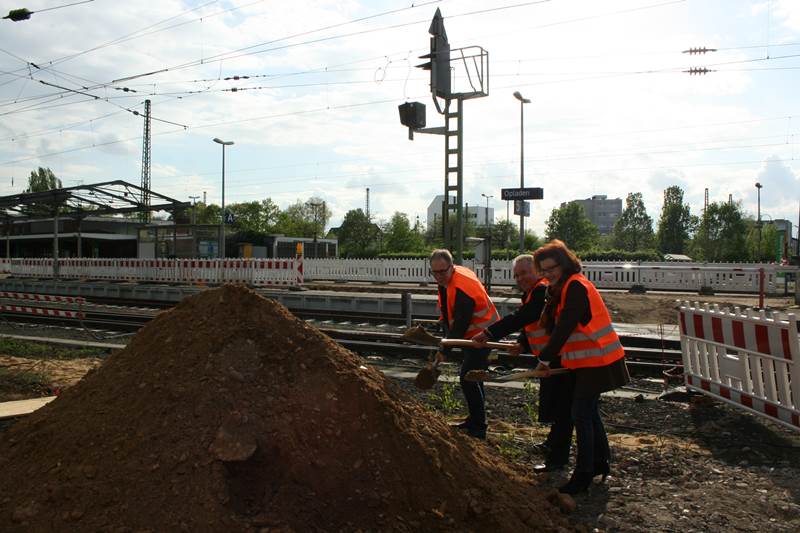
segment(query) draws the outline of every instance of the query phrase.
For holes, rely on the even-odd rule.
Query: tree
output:
[[[569,247],[578,250],[589,250],[598,239],[600,230],[587,217],[583,208],[579,203],[569,202],[553,210],[546,224],[546,230],[547,240],[559,239],[566,243]]]
[[[652,247],[653,241],[653,235],[652,218],[646,213],[641,192],[627,194],[626,205],[614,227],[613,234],[613,241],[615,248],[631,252]]]
[[[274,233],[274,230],[279,218],[280,213],[280,209],[270,198],[260,201],[255,201],[233,204],[226,208],[234,215],[235,220],[234,225],[235,229],[240,231],[264,234]]]
[[[325,229],[332,213],[328,210],[324,201],[318,197],[313,197],[305,202],[298,200],[278,214],[275,231],[289,236],[302,237],[321,237],[325,235]]]
[[[748,228],[746,240],[747,255],[751,260],[759,262],[779,261],[783,255],[779,245],[780,240],[778,231],[774,223],[762,223],[762,228],[759,236],[758,220],[749,219],[745,221]]]
[[[39,168],[35,171],[31,171],[29,179],[29,188],[24,192],[29,193],[42,192],[54,189],[62,188],[62,184],[61,180],[57,178],[50,168],[37,167]]]
[[[683,190],[677,186],[671,186],[664,190],[664,199],[656,237],[656,247],[663,254],[684,254],[693,229],[693,218],[690,213],[689,205],[683,203]]]
[[[692,256],[706,261],[731,262],[746,260],[747,256],[746,242],[747,224],[743,218],[740,203],[722,203],[714,202],[706,208],[691,246]]]
[[[409,219],[405,213],[395,212],[390,221],[384,226],[383,233],[383,251],[390,252],[415,252],[422,251],[425,247],[423,236],[414,228],[412,228]]]
[[[377,253],[377,244],[379,228],[369,220],[361,208],[347,212],[337,234],[341,255],[348,257],[374,257]]]

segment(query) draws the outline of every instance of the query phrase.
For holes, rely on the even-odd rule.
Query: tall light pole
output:
[[[191,224],[194,225],[196,224],[196,202],[199,198],[199,196],[191,196],[190,194],[189,199],[192,200],[192,207]]]
[[[760,182],[756,182],[755,186],[757,189],[757,219],[758,237],[757,256],[757,260],[761,262],[761,250],[762,228],[760,206],[760,193],[762,186]]]
[[[487,195],[482,193],[481,194],[482,197],[486,198],[486,202],[485,223],[487,227],[487,228],[491,228],[491,225],[489,221],[489,199],[493,198],[495,196],[491,195]]]
[[[221,204],[221,217],[219,243],[219,257],[224,259],[225,255],[225,147],[235,144],[233,141],[224,141],[218,138],[214,138],[213,141],[218,144],[222,145],[222,181]]]
[[[513,96],[520,101],[520,182],[520,188],[524,188],[524,105],[532,101],[523,97],[519,91],[514,91]],[[524,226],[524,209],[520,215],[520,226],[519,249],[520,253],[524,253],[524,237],[525,233]]]

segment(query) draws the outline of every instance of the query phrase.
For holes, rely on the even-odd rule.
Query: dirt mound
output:
[[[489,448],[449,429],[442,418],[432,414],[373,369],[362,366],[358,358],[288,312],[285,308],[242,287],[226,286],[187,299],[146,326],[127,347],[51,403],[0,436],[0,520],[5,531],[456,531],[559,531],[570,526],[546,500],[552,489],[539,488],[529,479],[518,477]]]

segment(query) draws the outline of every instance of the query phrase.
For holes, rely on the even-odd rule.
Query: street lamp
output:
[[[514,91],[513,96],[520,101],[520,144],[520,188],[524,188],[524,104],[530,103],[532,101],[523,97],[519,91]],[[520,215],[520,226],[519,249],[520,253],[524,253],[524,236],[525,232],[524,227],[524,208]]]
[[[761,257],[762,255],[761,250],[762,228],[760,206],[760,193],[762,186],[759,181],[754,184],[757,189],[757,220],[758,236],[757,259],[759,261],[761,261]]]
[[[486,198],[486,206],[485,219],[485,223],[487,227],[490,227],[489,218],[489,199],[495,197],[492,195],[488,195],[481,193],[482,197]]]
[[[225,255],[225,147],[235,144],[233,141],[224,141],[218,138],[214,138],[213,141],[218,144],[222,145],[222,181],[221,204],[221,217],[219,243],[219,257],[224,259]]]

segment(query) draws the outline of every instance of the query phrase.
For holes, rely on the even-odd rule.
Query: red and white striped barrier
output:
[[[77,311],[61,309],[47,308],[31,307],[10,305],[0,304],[0,312],[6,312],[30,314],[42,316],[46,316],[63,318],[82,319],[86,316],[82,311]]]
[[[251,258],[229,259],[111,259],[68,258],[59,260],[59,276],[63,279],[88,279],[139,282],[157,282],[187,284],[205,284],[242,283],[254,286],[299,286],[303,283],[302,268],[302,259],[295,258],[277,259],[257,259]],[[53,259],[11,259],[9,273],[16,277],[52,278]]]
[[[87,301],[82,297],[78,297],[42,294],[24,293],[10,292],[0,291],[0,298],[13,299],[28,300],[40,302],[51,302],[72,303],[83,304]]]
[[[741,313],[737,307],[734,311],[686,302],[679,306],[679,317],[686,387],[740,407],[796,430],[800,431],[800,343],[798,339],[797,318],[790,314],[785,321],[773,314],[769,316],[763,311],[756,313],[751,310]]]

